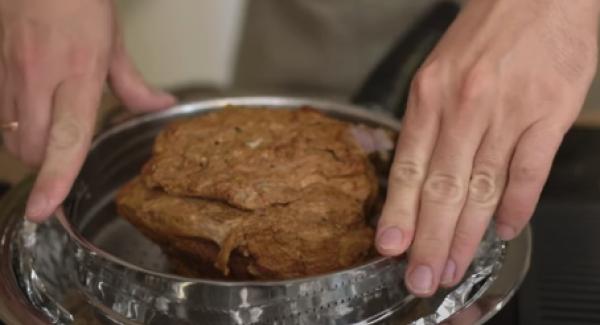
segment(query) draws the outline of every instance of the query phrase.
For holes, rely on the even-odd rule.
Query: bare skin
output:
[[[2,46],[0,57],[0,121],[19,121],[18,130],[3,133],[5,143],[10,152],[32,167],[39,167],[39,175],[29,199],[25,215],[31,220],[40,221],[48,217],[64,199],[83,162],[93,131],[103,85],[108,78],[114,92],[127,106],[139,111],[156,109],[171,105],[176,101],[172,96],[153,90],[147,86],[131,64],[123,46],[116,22],[112,0],[61,0],[59,4],[42,0],[0,0],[0,39]]]
[[[383,255],[400,255],[410,247],[409,265],[406,278],[408,288],[418,296],[431,296],[440,285],[451,286],[460,281],[492,216],[496,216],[498,235],[507,240],[514,238],[525,226],[532,214],[563,136],[578,114],[596,69],[599,0],[471,0],[415,77],[390,179],[390,188],[377,234],[377,247]],[[132,66],[123,48],[111,0],[61,0],[59,4],[42,0],[0,0],[0,20],[2,51],[0,58],[0,121],[20,121],[17,132],[3,132],[4,140],[10,151],[28,165],[41,168],[27,206],[26,217],[34,221],[46,220],[63,200],[80,168],[89,145],[102,88],[106,80],[126,105],[139,111],[158,109],[175,103],[171,96],[149,89]]]
[[[495,214],[497,231],[502,239],[509,240],[518,235],[532,215],[549,172],[553,159],[565,133],[577,117],[596,70],[598,16],[600,9],[600,2],[593,0],[558,1],[550,0],[471,0],[414,78],[403,129],[397,144],[397,153],[391,172],[389,193],[378,228],[377,240],[378,250],[385,255],[399,255],[410,247],[406,283],[408,288],[418,296],[431,296],[440,285],[451,286],[459,282],[473,257],[485,230]]]

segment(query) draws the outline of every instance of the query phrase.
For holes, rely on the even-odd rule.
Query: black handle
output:
[[[370,74],[362,86],[352,99],[353,103],[369,107],[377,107],[388,111],[398,118],[403,116],[411,83],[412,77],[458,14],[460,6],[454,2],[446,1],[436,5],[411,29],[396,42],[391,49]]]

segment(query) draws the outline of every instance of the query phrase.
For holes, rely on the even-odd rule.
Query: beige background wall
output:
[[[159,86],[168,87],[193,83],[200,83],[226,87],[231,80],[235,54],[244,15],[244,10],[247,0],[219,0],[215,1],[181,0],[145,0],[143,1],[117,1],[118,8],[129,50],[144,75],[153,83]],[[600,109],[600,76],[597,76],[584,109]]]
[[[233,61],[245,4],[245,0],[212,0],[208,1],[188,0],[153,0],[133,1],[116,1],[128,49],[144,75],[154,84],[165,87],[191,83],[207,83],[225,86],[231,79]]]

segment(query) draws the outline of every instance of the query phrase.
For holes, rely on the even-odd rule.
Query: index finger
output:
[[[32,221],[39,222],[49,217],[62,202],[67,195],[82,165],[92,137],[96,116],[96,110],[100,102],[101,89],[102,83],[90,76],[82,76],[66,80],[59,84],[54,94],[52,119],[45,159],[38,175],[27,204],[25,216]]]
[[[439,75],[436,65],[425,65],[416,76],[412,84],[407,108],[397,145],[395,157],[389,174],[388,189],[384,206],[378,223],[376,241],[378,251],[383,255],[392,256],[404,253],[412,241],[414,236],[419,203],[419,194],[426,175],[429,162],[438,134],[440,119],[441,98],[436,85],[436,79]]]

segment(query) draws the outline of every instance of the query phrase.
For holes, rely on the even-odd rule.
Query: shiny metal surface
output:
[[[345,119],[398,130],[399,123],[385,115],[343,104],[304,99],[272,98],[241,98],[210,100],[184,105],[171,110],[134,119],[106,132],[96,140],[77,183],[65,205],[65,213],[59,212],[58,219],[39,226],[23,222],[16,211],[25,203],[25,193],[11,192],[13,205],[4,202],[0,207],[0,225],[4,235],[0,252],[0,270],[16,269],[14,278],[0,280],[0,317],[15,317],[6,298],[9,294],[20,297],[26,315],[53,317],[60,322],[69,323],[88,317],[99,323],[109,323],[186,324],[196,322],[215,324],[351,324],[399,323],[434,324],[449,317],[456,325],[459,318],[476,315],[479,322],[488,319],[511,297],[526,273],[531,245],[528,231],[505,247],[491,236],[484,244],[470,274],[460,286],[448,292],[440,292],[431,299],[416,299],[407,293],[402,284],[404,261],[397,259],[380,258],[353,269],[320,276],[287,281],[257,282],[227,282],[185,278],[167,274],[167,265],[160,250],[117,216],[112,201],[114,190],[139,171],[141,164],[149,157],[152,140],[163,124],[176,118],[222,108],[228,105],[284,107],[313,106]],[[490,259],[490,254],[504,254],[504,259],[497,255]]]
[[[32,185],[31,178],[18,185],[2,198],[0,202],[0,311],[0,319],[8,324],[30,324],[35,325],[48,323],[48,317],[41,311],[32,305],[19,286],[19,280],[13,268],[15,260],[13,255],[14,251],[14,245],[18,240],[19,229],[22,227],[23,220],[20,216],[23,214],[26,196]]]
[[[20,216],[31,183],[27,182],[12,191],[9,196],[11,200],[0,201],[0,218],[3,227],[7,225],[5,221],[10,220],[11,226],[3,233],[24,234],[36,234],[35,241],[31,240],[28,249],[22,250],[23,246],[17,245],[19,238],[9,241],[3,241],[0,256],[0,271],[4,274],[16,275],[0,278],[0,318],[12,325],[45,324],[55,323],[62,313],[65,324],[116,324],[108,319],[86,300],[79,290],[75,277],[68,272],[74,256],[59,254],[64,252],[68,237],[56,220],[38,226],[24,223]],[[506,304],[515,292],[523,279],[528,268],[531,245],[531,235],[528,229],[516,239],[508,243],[504,263],[493,284],[468,306],[460,312],[451,316],[447,320],[449,324],[463,325],[480,324],[491,317]],[[409,310],[397,314],[387,321],[382,321],[381,324],[406,324],[433,313],[439,308],[439,301],[427,300],[415,301]],[[16,281],[30,285],[30,292],[24,292]],[[21,260],[14,270],[11,261]],[[27,301],[28,296],[38,296],[37,300]],[[15,253],[6,255],[6,247]],[[11,201],[16,203],[7,204]]]

